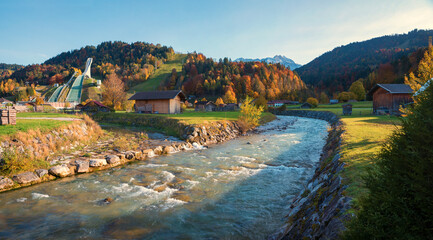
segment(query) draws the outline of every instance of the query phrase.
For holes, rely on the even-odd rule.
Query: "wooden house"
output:
[[[13,105],[13,102],[9,100],[4,98],[0,98],[0,107],[5,107],[9,105]]]
[[[216,111],[217,107],[218,106],[214,103],[210,101],[200,101],[195,103],[195,111]]]
[[[307,102],[303,103],[300,107],[300,108],[305,109],[309,109],[313,108],[313,105]]]
[[[372,88],[367,94],[373,98],[373,114],[400,114],[399,108],[402,105],[413,102],[412,95],[413,91],[409,85],[403,84],[378,84]]]
[[[101,103],[97,101],[93,100],[92,100],[88,102],[83,106],[81,107],[81,111],[88,112],[108,112],[110,111],[109,107],[108,107]]]
[[[128,100],[135,100],[135,112],[140,113],[151,113],[174,114],[181,113],[181,102],[185,101],[186,97],[181,90],[170,90],[168,91],[162,91],[140,92],[135,94]]]

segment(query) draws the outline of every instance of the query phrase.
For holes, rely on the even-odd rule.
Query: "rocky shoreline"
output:
[[[161,155],[171,154],[182,151],[190,150],[212,144],[226,141],[235,138],[241,134],[238,124],[234,122],[214,122],[204,125],[196,125],[184,126],[182,136],[186,140],[183,142],[165,143],[155,147],[145,149],[125,151],[118,153],[114,153],[103,156],[80,157],[75,159],[68,159],[60,162],[60,165],[55,165],[48,169],[38,169],[34,171],[21,173],[13,176],[10,178],[4,176],[0,176],[0,192],[11,190],[57,179],[85,173],[108,169],[134,161],[141,161]],[[82,132],[75,132],[74,134],[84,134],[88,130],[83,124]],[[69,138],[66,134],[60,138]],[[47,137],[52,135],[52,132],[46,134]]]
[[[344,168],[344,163],[340,161],[339,149],[341,144],[342,124],[337,116],[331,112],[327,112],[297,110],[276,112],[273,113],[279,115],[304,117],[325,120],[331,125],[326,142],[322,152],[319,164],[314,175],[309,181],[305,189],[294,198],[290,205],[291,209],[287,216],[286,224],[277,232],[268,239],[338,239],[340,233],[345,231],[344,222],[351,218],[347,211],[350,207],[350,198],[343,195],[343,191],[348,187],[342,184],[342,179],[340,175]]]

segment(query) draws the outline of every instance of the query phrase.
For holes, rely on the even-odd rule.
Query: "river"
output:
[[[35,239],[39,238],[56,239],[263,239],[283,225],[289,208],[290,201],[303,187],[314,172],[326,139],[328,125],[325,121],[312,119],[281,116],[276,120],[258,129],[260,133],[238,138],[221,144],[213,145],[206,149],[198,149],[150,159],[95,173],[79,175],[0,194],[0,239]],[[108,197],[114,200],[109,204],[100,201]]]

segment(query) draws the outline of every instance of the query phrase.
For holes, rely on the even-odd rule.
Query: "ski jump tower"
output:
[[[86,64],[85,71],[83,73],[84,78],[91,78],[91,65],[93,60],[92,58],[88,58]]]

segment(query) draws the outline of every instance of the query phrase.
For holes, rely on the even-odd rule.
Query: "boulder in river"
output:
[[[76,160],[75,162],[77,169],[77,173],[85,173],[89,172],[89,162],[84,160]]]
[[[9,178],[1,176],[0,177],[0,190],[8,189],[9,188],[13,186],[14,185],[13,181]]]
[[[91,159],[89,162],[89,166],[92,167],[99,167],[107,165],[107,161],[104,159]]]
[[[111,165],[116,166],[120,164],[120,158],[116,155],[107,155],[106,158],[107,163]]]
[[[151,149],[146,149],[142,151],[143,155],[148,157],[149,158],[156,156],[153,150]]]
[[[20,184],[25,185],[27,185],[37,183],[41,181],[41,179],[33,172],[25,172],[13,176],[13,180]]]
[[[35,169],[35,173],[41,178],[48,174],[48,170],[44,169],[37,169],[36,171]]]
[[[163,149],[163,153],[166,154],[170,154],[175,152],[175,149],[171,146],[165,146]]]
[[[71,175],[70,168],[65,165],[59,165],[57,166],[52,167],[49,169],[49,173],[57,177],[65,177]]]
[[[136,154],[132,151],[129,151],[125,153],[125,158],[129,160],[130,160],[134,159],[135,155]]]

